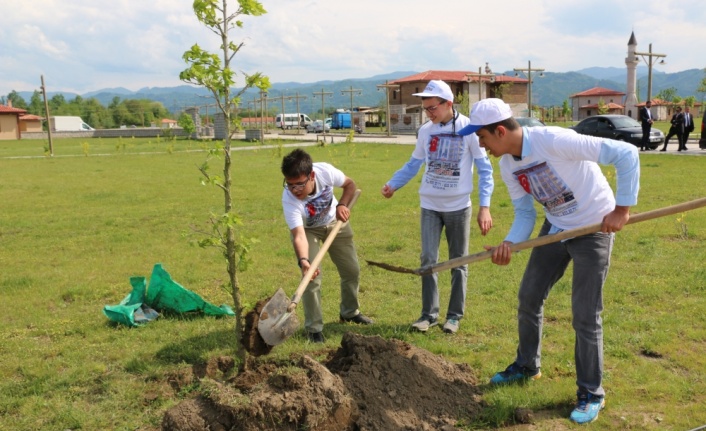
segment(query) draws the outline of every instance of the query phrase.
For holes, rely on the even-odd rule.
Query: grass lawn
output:
[[[230,295],[221,288],[227,277],[224,260],[216,251],[191,245],[194,228],[204,227],[209,213],[222,211],[224,197],[216,187],[201,185],[197,167],[205,161],[204,143],[195,141],[119,140],[57,140],[54,158],[43,157],[42,141],[0,141],[0,314],[5,318],[0,333],[0,430],[156,430],[164,411],[191,393],[174,393],[167,380],[175,371],[233,351],[235,338],[233,318],[165,317],[133,330],[111,324],[101,311],[104,305],[119,303],[130,291],[129,276],[150,276],[153,265],[160,262],[176,281],[214,305],[230,304]],[[629,226],[617,236],[611,270],[605,290],[605,380],[607,407],[591,429],[687,430],[706,424],[706,221],[706,208]],[[455,361],[468,363],[483,382],[513,361],[517,341],[515,316],[517,287],[529,253],[519,253],[508,267],[498,267],[487,261],[471,264],[466,314],[458,334],[450,337],[435,329],[426,334],[409,333],[409,324],[420,315],[420,278],[365,266],[365,259],[414,268],[420,266],[418,177],[388,201],[379,194],[380,187],[410,157],[412,146],[352,143],[307,148],[315,160],[332,163],[354,179],[363,192],[351,216],[362,267],[360,309],[377,320],[374,326],[358,328],[338,324],[338,279],[329,258],[323,263],[326,348],[336,349],[345,330],[403,340]],[[289,149],[279,147],[234,152],[234,205],[243,222],[243,233],[258,240],[252,251],[253,265],[239,276],[245,299],[250,305],[282,288],[290,295],[298,284],[299,273],[281,210],[281,158]],[[481,419],[464,429],[488,429],[513,422],[513,409],[524,406],[569,426],[566,418],[575,398],[569,271],[551,293],[545,311],[542,379],[530,385],[487,389],[483,397],[488,404]],[[641,154],[642,175],[640,197],[634,212],[647,211],[705,196],[706,158]],[[482,251],[482,245],[500,243],[514,216],[508,194],[496,168],[496,187],[491,208],[495,226],[485,239],[472,224],[470,253]],[[270,357],[284,359],[295,353],[307,352],[322,360],[326,355],[298,334],[275,348]],[[449,295],[449,274],[440,274],[442,315]],[[210,163],[215,172],[223,163],[216,160]],[[614,182],[615,174],[606,167],[607,176]],[[442,260],[448,258],[442,241]]]

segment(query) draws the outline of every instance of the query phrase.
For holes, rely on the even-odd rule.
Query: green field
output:
[[[130,329],[111,324],[101,311],[104,305],[119,303],[130,291],[129,276],[150,276],[154,263],[162,263],[176,281],[215,305],[232,302],[221,286],[227,278],[224,261],[216,250],[193,247],[194,231],[203,228],[210,212],[221,212],[224,198],[216,187],[201,185],[197,167],[204,162],[207,144],[195,141],[113,140],[57,140],[52,158],[44,157],[43,141],[0,141],[0,313],[4,318],[0,347],[0,430],[157,430],[164,411],[192,393],[172,391],[167,379],[176,371],[234,351],[233,318],[164,317],[141,328]],[[605,380],[607,406],[591,430],[687,430],[706,424],[706,208],[629,226],[618,234],[605,293]],[[466,316],[457,335],[449,336],[433,329],[427,335],[409,332],[409,324],[418,317],[420,308],[420,278],[365,266],[365,259],[414,268],[420,264],[418,178],[386,201],[379,189],[410,156],[412,146],[353,143],[308,148],[315,161],[331,162],[353,178],[363,193],[351,216],[362,267],[360,309],[377,321],[372,327],[354,328],[362,333],[404,340],[455,362],[466,362],[483,382],[513,361],[516,345],[516,292],[528,253],[519,253],[508,267],[498,267],[487,261],[470,265]],[[249,306],[281,287],[292,294],[300,277],[281,211],[281,157],[290,150],[275,142],[275,147],[233,152],[234,206],[244,223],[243,232],[259,241],[252,250],[253,265],[238,278]],[[539,418],[535,429],[573,428],[566,418],[575,397],[569,273],[554,288],[545,310],[542,379],[530,385],[486,390],[484,415],[466,429],[490,429],[512,422],[515,407],[532,408]],[[640,200],[633,212],[642,212],[702,197],[706,188],[706,157],[641,155],[642,174]],[[501,241],[512,221],[512,205],[496,168],[496,188],[491,207],[495,228],[483,239],[473,224],[470,253]],[[338,324],[338,279],[330,260],[323,263],[326,347],[334,350],[349,327]],[[324,360],[325,356],[299,334],[273,350],[273,359],[307,351]],[[449,274],[440,274],[442,314],[449,294]],[[606,167],[610,181],[616,175]],[[211,162],[216,171],[222,161]]]

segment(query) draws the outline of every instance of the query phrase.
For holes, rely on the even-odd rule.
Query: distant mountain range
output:
[[[326,110],[332,107],[347,109],[351,107],[351,94],[353,106],[385,106],[384,91],[378,91],[377,85],[384,84],[386,80],[392,80],[419,73],[414,71],[400,71],[362,79],[330,80],[307,83],[288,82],[282,83],[273,83],[268,93],[268,108],[282,106],[281,96],[290,97],[299,95],[299,112],[310,113],[320,111],[322,104],[322,94]],[[559,106],[573,94],[595,87],[602,87],[626,92],[626,69],[614,67],[592,67],[573,72],[558,73],[544,72],[544,78],[534,77],[532,91],[534,105],[541,106]],[[202,113],[215,111],[214,103],[208,91],[202,88],[189,85],[183,85],[174,87],[151,87],[133,91],[123,88],[109,88],[82,94],[83,98],[95,98],[106,106],[116,97],[123,99],[146,99],[160,102],[173,113],[177,113],[187,107],[194,106],[202,106]],[[704,70],[694,69],[673,73],[660,72],[653,69],[652,95],[657,95],[662,89],[675,88],[678,96],[682,97],[695,96],[700,99],[697,89],[704,76]],[[646,92],[648,71],[646,66],[638,67],[638,99],[643,100]],[[258,91],[250,89],[245,93],[241,107],[245,109],[259,108],[259,105],[251,102],[259,97]],[[285,100],[285,108],[286,112],[296,112],[296,100]],[[63,94],[67,101],[75,98],[77,94],[61,92],[47,92],[50,98],[55,94]],[[18,92],[27,101],[31,100],[32,92]],[[507,71],[506,75],[514,75],[513,71]]]
[[[534,104],[541,106],[551,106],[560,105],[573,94],[595,87],[601,87],[626,92],[627,78],[627,72],[626,68],[608,67],[593,67],[573,72],[560,73],[544,72],[545,78],[533,78],[533,84],[532,91]],[[670,88],[676,88],[676,95],[683,98],[694,95],[699,100],[704,96],[697,93],[697,89],[706,75],[702,69],[691,69],[684,71],[672,73],[659,72],[653,68],[652,79],[652,93],[653,97],[661,91]],[[637,71],[638,81],[637,86],[638,98],[641,102],[645,99],[648,85],[648,70],[646,66],[640,66]]]

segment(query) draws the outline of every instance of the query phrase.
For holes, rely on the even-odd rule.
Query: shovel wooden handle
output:
[[[293,296],[287,311],[290,312],[296,307],[302,296],[304,291],[311,280],[313,275],[319,266],[325,254],[333,241],[344,224],[344,221],[338,220],[322,245],[314,258],[311,262],[309,268],[302,279]],[[354,194],[351,200],[347,205],[349,209],[352,209],[361,193],[361,189],[357,189]]]
[[[576,237],[593,233],[600,231],[601,227],[601,223],[596,224],[574,229],[564,231],[550,235],[546,235],[529,240],[510,245],[511,252],[514,252],[545,245]],[[632,215],[626,224],[631,224],[675,214],[706,206],[706,198],[701,198],[679,204]],[[489,258],[492,256],[492,250],[460,257],[436,264],[425,266],[415,270],[414,273],[418,275],[427,275]]]

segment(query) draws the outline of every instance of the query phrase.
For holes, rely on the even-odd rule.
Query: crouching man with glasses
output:
[[[338,169],[327,163],[313,163],[311,156],[301,149],[296,149],[284,157],[281,167],[284,178],[282,201],[285,220],[290,230],[293,245],[302,276],[309,270],[312,261],[338,220],[345,222],[351,217],[348,205],[352,200],[356,190],[355,182]],[[373,324],[372,320],[360,313],[358,298],[360,271],[350,223],[346,223],[341,229],[329,247],[328,254],[339,272],[341,293],[340,312],[340,321],[361,324]],[[309,341],[317,343],[324,343],[321,298],[321,273],[317,268],[301,299],[305,316],[305,328]],[[337,186],[343,189],[340,201],[335,198],[334,190]]]

